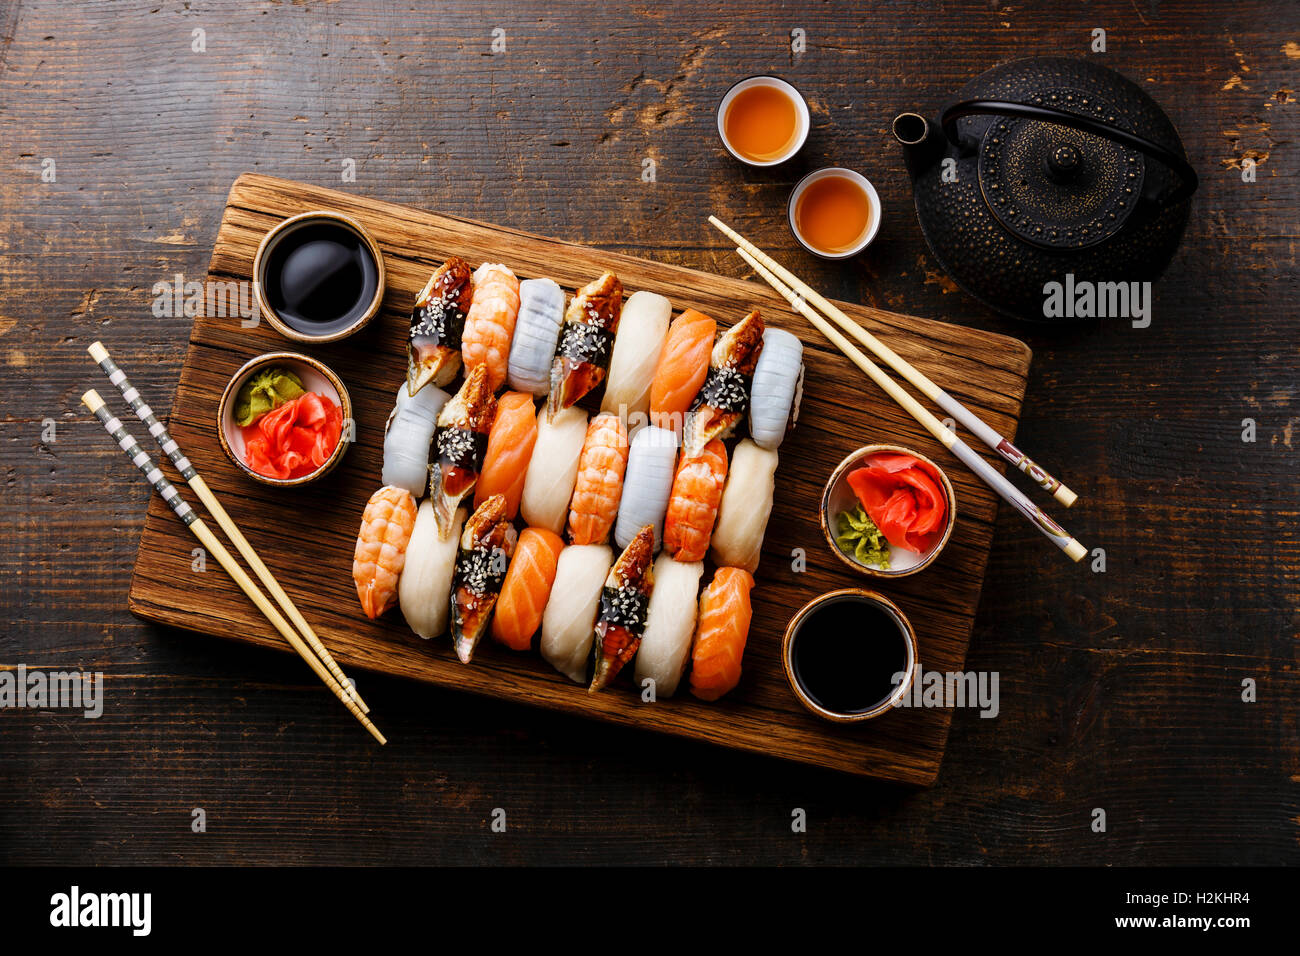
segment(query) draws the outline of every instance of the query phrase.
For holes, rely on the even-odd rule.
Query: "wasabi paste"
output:
[[[244,383],[237,394],[234,409],[234,416],[237,424],[242,427],[248,426],[267,413],[306,393],[301,380],[294,372],[278,366],[273,366],[257,373]]]
[[[838,516],[838,532],[835,543],[844,553],[862,564],[888,570],[890,566],[889,561],[890,547],[882,532],[859,504],[854,510],[841,512]]]

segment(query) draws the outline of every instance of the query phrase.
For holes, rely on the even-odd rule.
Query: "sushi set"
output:
[[[349,253],[372,260],[362,287],[329,292],[359,303],[345,328],[320,341],[224,316],[197,317],[169,427],[340,667],[398,675],[459,690],[886,780],[925,785],[937,774],[953,712],[944,708],[918,709],[853,724],[822,719],[786,673],[821,666],[816,651],[782,646],[799,606],[873,572],[888,590],[878,617],[909,637],[908,667],[962,670],[991,542],[996,495],[974,475],[945,465],[943,445],[862,376],[766,284],[731,279],[269,177],[245,174],[232,187],[210,268],[211,281],[249,281],[267,237],[302,213],[332,209],[374,238]],[[1015,339],[842,303],[838,306],[1004,435],[1013,435],[1031,356]],[[130,592],[133,613],[172,626],[283,649],[289,646],[228,577],[190,573],[192,541],[160,498],[151,502]],[[309,327],[311,300],[286,279],[275,293],[295,308],[291,332]],[[938,569],[908,575],[909,564]]]

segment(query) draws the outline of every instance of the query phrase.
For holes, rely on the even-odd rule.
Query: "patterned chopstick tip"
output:
[[[198,474],[167,430],[128,379],[124,371],[119,368],[101,342],[96,341],[86,349],[113,385],[119,388],[124,398],[164,452],[171,460],[184,479],[189,482]]]

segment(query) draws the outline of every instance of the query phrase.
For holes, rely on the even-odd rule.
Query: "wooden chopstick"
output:
[[[159,421],[101,342],[97,341],[89,345],[88,352],[113,384],[117,387],[163,452],[167,455],[254,572],[332,675],[347,691],[364,713],[369,713],[370,709],[315,633],[188,459],[163,423]]]
[[[878,358],[909,382],[983,442],[1068,508],[1077,500],[1078,496],[965,406],[805,283],[713,215],[708,220],[748,254],[762,263],[772,273],[869,349]]]
[[[898,385],[834,327],[809,306],[805,299],[787,286],[742,246],[735,251],[761,276],[799,312],[834,343],[852,361],[972,471],[1076,562],[1087,554],[1087,549],[1033,503],[1030,499]]]
[[[323,665],[239,565],[221,542],[210,530],[116,417],[112,415],[97,392],[91,389],[82,396],[82,402],[94,414],[132,462],[178,517],[220,564],[270,622],[347,708],[381,745],[386,743],[386,738],[361,710],[344,688]]]

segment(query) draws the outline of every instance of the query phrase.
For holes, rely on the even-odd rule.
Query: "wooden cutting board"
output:
[[[195,321],[170,420],[171,431],[344,670],[367,669],[428,682],[442,688],[491,696],[886,780],[928,786],[938,772],[953,712],[943,708],[903,708],[862,724],[839,726],[820,721],[801,708],[785,681],[780,659],[782,631],[795,610],[819,593],[845,586],[877,587],[903,607],[917,631],[922,669],[943,672],[963,670],[993,532],[997,498],[767,287],[298,183],[245,174],[232,186],[210,267],[210,281],[250,280],[254,250],[267,230],[286,216],[314,209],[336,209],[361,220],[384,250],[388,285],[381,316],[359,334],[333,345],[303,348],[282,338],[266,322],[247,330],[237,317],[198,316]],[[677,311],[692,305],[730,326],[752,306],[760,307],[768,324],[795,332],[805,344],[806,380],[800,423],[781,447],[776,493],[753,598],[754,615],[740,686],[717,703],[700,702],[683,689],[675,698],[645,704],[626,679],[604,694],[591,695],[553,670],[537,653],[511,653],[486,639],[472,665],[460,665],[445,638],[426,643],[409,632],[397,610],[372,623],[361,612],[351,577],[352,550],[365,503],[379,484],[384,424],[404,375],[407,320],[415,295],[437,265],[454,253],[472,262],[503,261],[522,277],[551,276],[570,292],[608,268],[618,273],[628,293],[644,288],[668,296]],[[342,376],[354,402],[358,438],[334,473],[303,489],[283,490],[255,484],[223,456],[216,435],[216,404],[229,377],[251,356],[285,348],[308,352]],[[932,457],[948,471],[958,497],[956,528],[945,551],[930,569],[894,583],[875,585],[838,564],[819,530],[817,507],[823,484],[838,461],[861,444],[895,441]],[[130,610],[147,620],[288,651],[287,645],[213,561],[203,574],[191,570],[193,539],[156,495],[149,506],[129,596]],[[1014,436],[1032,354],[1017,339],[841,302],[840,306],[1007,437]],[[377,723],[383,727],[383,699],[367,693]]]

